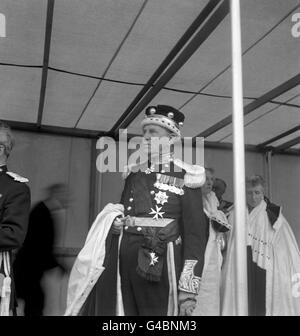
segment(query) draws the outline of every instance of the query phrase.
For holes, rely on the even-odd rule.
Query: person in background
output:
[[[24,243],[17,255],[14,266],[16,277],[16,286],[18,299],[24,299],[24,316],[42,316],[45,302],[45,294],[42,286],[41,281],[46,271],[53,269],[58,267],[62,272],[65,272],[65,268],[62,264],[58,262],[54,253],[54,246],[56,239],[56,228],[55,213],[59,210],[67,208],[69,199],[67,186],[61,183],[50,185],[47,189],[47,195],[45,200],[41,201],[35,205],[30,214],[28,230]]]
[[[12,269],[13,259],[16,251],[21,247],[26,235],[30,208],[30,190],[26,183],[27,179],[16,174],[8,171],[7,166],[7,162],[14,145],[14,139],[10,128],[4,123],[0,121],[0,291],[1,295],[0,300],[0,316],[7,316],[12,312],[15,316],[17,303],[15,295],[14,280]]]
[[[283,215],[281,207],[274,204],[265,196],[265,183],[263,178],[257,174],[246,179],[246,190],[247,210],[246,219],[247,241],[247,262],[248,284],[248,315],[253,316],[283,316],[300,315],[300,280],[299,276],[300,272],[300,254],[295,237],[287,221]],[[234,219],[234,213],[232,210],[228,218],[233,227],[228,245],[228,254],[224,268],[224,279],[222,291],[222,315],[237,315],[236,298],[238,291],[238,286],[235,275],[236,273],[234,231],[235,224]]]
[[[193,314],[195,316],[220,316],[220,299],[221,277],[221,272],[223,261],[222,251],[225,249],[226,240],[225,236],[231,227],[224,212],[219,209],[219,202],[214,191],[212,190],[214,183],[214,169],[210,168],[206,168],[206,181],[202,188],[203,206],[206,219],[208,223],[208,240],[205,252],[205,261],[201,285],[199,293],[197,297],[197,304]]]
[[[226,191],[227,185],[225,181],[223,179],[219,178],[215,178],[214,181],[213,190],[219,201],[219,210],[221,210],[226,213],[229,211],[233,204],[233,203],[223,199],[223,196]]]

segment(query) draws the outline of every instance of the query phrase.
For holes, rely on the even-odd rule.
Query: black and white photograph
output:
[[[122,331],[129,334],[140,332],[189,331],[200,332],[202,318],[209,316],[219,317],[300,316],[300,0],[0,0],[0,317],[14,318],[59,317],[70,322],[92,316],[98,322],[97,333]]]

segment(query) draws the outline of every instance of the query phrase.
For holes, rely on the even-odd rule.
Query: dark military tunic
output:
[[[30,206],[30,192],[29,187],[24,183],[20,181],[24,180],[16,175],[10,176],[6,166],[1,166],[0,169],[0,252],[9,252],[11,265],[12,263],[12,252],[20,248],[24,241],[27,230],[28,221]],[[11,306],[15,304],[14,295],[15,295],[13,281],[12,284]],[[0,273],[4,273],[3,265],[1,266]]]
[[[117,260],[119,256],[122,295],[125,314],[130,316],[147,315],[166,316],[168,312],[169,286],[169,279],[167,263],[167,244],[173,241],[177,284],[179,279],[179,289],[191,293],[197,293],[204,264],[204,257],[208,234],[208,224],[203,211],[201,188],[188,188],[184,182],[185,171],[178,172],[174,171],[174,163],[170,162],[164,165],[157,166],[156,172],[139,167],[140,171],[133,172],[127,177],[122,195],[121,202],[124,206],[124,215],[138,218],[153,219],[153,227],[135,226],[125,226],[118,256],[118,237],[110,233],[106,240],[106,255],[104,263],[105,269],[82,308],[80,315],[115,315],[116,298]],[[155,227],[155,218],[173,219],[172,223],[164,228]],[[149,258],[152,251],[153,259]]]

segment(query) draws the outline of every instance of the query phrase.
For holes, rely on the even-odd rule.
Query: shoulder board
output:
[[[181,160],[176,158],[173,163],[182,169],[186,171],[184,178],[185,186],[189,187],[190,188],[200,188],[205,182],[206,178],[205,171],[204,167],[203,167],[199,165],[193,165],[186,163],[185,162]]]
[[[30,182],[29,181],[28,179],[21,176],[15,173],[11,172],[6,172],[6,174],[13,178],[16,181],[24,183]]]

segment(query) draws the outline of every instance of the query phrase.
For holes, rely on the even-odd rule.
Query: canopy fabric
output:
[[[39,123],[46,126],[62,127],[106,132],[110,131],[195,19],[211,1],[207,0],[50,0],[0,0],[0,12],[6,17],[6,37],[0,37],[0,119],[28,123]],[[228,14],[218,25],[194,53],[152,100],[151,104],[168,104],[180,109],[187,117],[182,133],[187,136],[196,136],[232,113],[231,56],[230,18]],[[292,14],[300,12],[300,0],[241,0],[241,12],[243,59],[244,103],[247,105],[299,74],[300,62],[300,39],[292,36]],[[299,80],[295,80],[293,87],[264,104],[245,116],[245,140],[247,144],[258,145],[300,125],[300,89]],[[230,124],[207,136],[206,140],[220,143],[232,141],[232,125]],[[140,134],[140,122],[143,115],[142,111],[129,125],[129,133]],[[271,143],[277,147],[300,136],[296,131]],[[300,149],[298,141],[289,148]],[[207,24],[205,20],[199,30]]]

